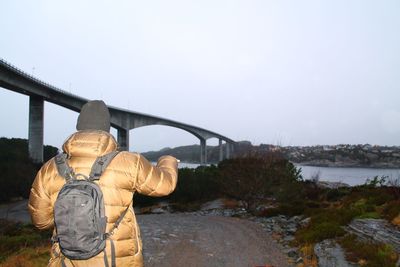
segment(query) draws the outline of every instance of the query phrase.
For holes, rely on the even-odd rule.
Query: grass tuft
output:
[[[44,253],[43,248],[45,248],[49,252],[51,232],[49,231],[39,231],[32,225],[12,222],[1,219],[0,222],[0,266],[36,266],[34,265],[18,265],[18,262],[32,261],[34,263],[42,258],[45,253],[47,261],[49,257],[48,252]],[[45,264],[40,266],[45,266]]]
[[[363,262],[362,266],[371,267],[395,267],[398,259],[398,255],[391,246],[387,244],[368,242],[358,240],[356,235],[347,235],[339,240],[339,244],[347,251],[347,255],[348,260],[355,262]]]

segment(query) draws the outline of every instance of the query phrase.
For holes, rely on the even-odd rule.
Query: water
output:
[[[395,179],[400,178],[400,169],[384,169],[366,168],[326,167],[321,167],[307,166],[295,165],[300,168],[301,168],[303,177],[305,179],[310,179],[317,174],[319,174],[319,178],[321,181],[340,182],[346,183],[352,186],[357,185],[364,184],[368,178],[370,179],[376,176],[381,176],[383,175],[388,176],[388,179]]]
[[[352,186],[364,184],[368,178],[370,179],[376,176],[380,176],[384,175],[389,177],[389,179],[396,179],[400,178],[400,169],[387,169],[365,168],[331,167],[320,167],[308,166],[296,165],[296,167],[301,168],[302,174],[304,179],[310,179],[318,173],[321,181],[342,182],[348,184]],[[199,166],[199,164],[179,162],[179,168],[195,168]]]
[[[196,168],[200,166],[200,164],[192,163],[181,162],[178,164],[178,168]]]
[[[179,162],[178,164],[178,168],[194,168],[192,169],[199,167],[200,165],[201,164],[193,163]],[[158,163],[153,161],[151,162],[154,166],[155,165]],[[209,166],[209,164],[206,165]]]

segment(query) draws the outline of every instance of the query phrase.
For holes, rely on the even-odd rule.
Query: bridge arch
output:
[[[119,140],[118,142],[121,144],[127,144],[131,141],[127,141],[132,138],[132,133],[138,130],[143,130],[149,127],[158,127],[161,131],[163,128],[168,129],[174,129],[180,132],[185,132],[190,134],[199,140],[200,148],[200,156],[199,160],[202,164],[206,164],[208,156],[207,145],[207,141],[211,139],[216,139],[219,146],[219,154],[218,159],[223,161],[224,156],[230,155],[228,151],[228,153],[225,152],[229,144],[226,141],[223,145],[224,140],[219,138],[216,136],[205,138],[200,134],[190,129],[163,124],[156,124],[152,124],[142,125],[138,127],[129,130],[123,129],[118,131],[126,131],[127,133],[123,135],[128,140]],[[121,133],[116,135],[120,138],[122,137]]]
[[[190,146],[197,143],[197,148],[193,149],[200,149],[198,145],[199,144],[198,137],[188,132],[178,128],[162,125],[149,125],[145,126],[136,128],[130,130],[130,150],[137,152],[153,151],[157,151],[163,148],[168,147],[172,148],[182,146]],[[200,154],[196,151],[196,155],[190,155],[189,161],[199,162],[200,158]]]
[[[74,111],[79,112],[84,104],[88,102],[89,100],[62,90],[51,85],[32,76],[1,59],[0,60],[0,87],[22,94],[30,96],[29,105],[29,152],[32,159],[37,162],[43,162],[43,131],[44,101],[49,102],[66,108]],[[188,132],[200,139],[201,149],[201,162],[206,163],[206,140],[210,138],[215,137],[225,141],[230,144],[236,143],[232,139],[211,131],[195,126],[151,115],[110,106],[109,107],[111,118],[111,125],[117,129],[117,138],[122,148],[127,149],[129,146],[129,130],[149,125],[164,125],[179,128]]]

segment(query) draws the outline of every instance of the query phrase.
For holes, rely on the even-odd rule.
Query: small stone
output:
[[[297,227],[295,226],[290,225],[286,230],[286,233],[289,234],[293,234],[297,231]]]
[[[284,240],[282,241],[287,243],[292,241],[296,238],[295,237],[291,235],[287,235],[289,236],[286,236],[282,239]]]
[[[306,227],[311,221],[311,217],[307,217],[309,218],[306,218],[300,221],[299,223],[301,227]]]
[[[283,236],[279,234],[274,232],[273,234],[272,232],[272,238],[275,240],[280,240],[282,237]]]
[[[273,231],[279,233],[283,232],[282,231],[282,228],[278,225],[274,225],[273,227]]]
[[[298,257],[296,260],[297,265],[298,264],[303,263],[303,258],[302,257]]]
[[[298,254],[296,250],[297,249],[289,249],[289,251],[287,251],[287,255],[291,258],[296,258],[296,259],[298,258]]]
[[[365,266],[367,263],[367,261],[365,259],[361,259],[356,263],[361,266]]]
[[[168,213],[167,211],[160,207],[159,208],[155,208],[151,210],[151,213],[156,214],[161,214]]]

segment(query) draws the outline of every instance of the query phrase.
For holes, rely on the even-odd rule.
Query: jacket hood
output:
[[[108,132],[110,131],[110,114],[108,108],[104,102],[100,100],[93,100],[95,101],[90,101],[83,106],[77,120],[77,127],[76,125],[77,130],[102,130]]]
[[[117,150],[118,146],[117,142],[112,135],[104,131],[98,130],[82,130],[84,131],[79,131],[73,134],[67,139],[63,145],[63,151],[71,156],[84,157],[98,157],[106,154],[112,151]]]

